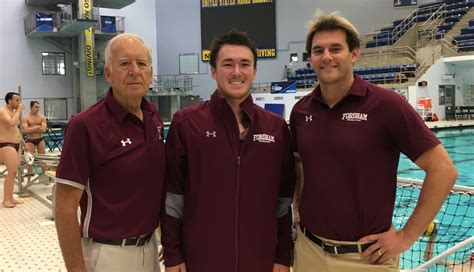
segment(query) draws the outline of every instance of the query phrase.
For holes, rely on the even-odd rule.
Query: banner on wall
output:
[[[271,93],[295,93],[297,88],[296,87],[296,82],[294,81],[281,81],[279,82],[272,82],[271,85]]]
[[[210,47],[213,38],[217,35],[223,34],[233,29],[247,33],[254,42],[257,48],[257,54],[258,58],[276,58],[277,54],[276,49],[276,28],[275,5],[276,0],[201,0],[201,55],[203,61],[209,61]]]
[[[101,31],[105,33],[115,33],[117,32],[116,27],[116,17],[114,16],[100,16],[101,24]]]
[[[94,67],[94,37],[93,28],[91,27],[85,30],[84,29],[85,43],[85,57],[86,71],[86,76],[91,77],[95,76]],[[82,18],[87,19],[92,19],[92,4],[90,0],[82,0]]]
[[[86,72],[87,76],[91,77],[95,76],[94,69],[94,51],[93,32],[92,27],[89,28],[84,31],[85,37],[85,52]]]
[[[38,12],[35,14],[35,18],[36,24],[35,29],[41,31],[49,31],[53,30],[54,27],[53,22],[53,15],[55,14],[48,12]]]

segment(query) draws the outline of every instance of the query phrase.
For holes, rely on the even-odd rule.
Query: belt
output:
[[[301,231],[312,241],[319,246],[325,251],[332,254],[358,253],[362,253],[364,251],[374,243],[370,243],[354,245],[352,244],[348,245],[340,244],[334,244],[322,240],[308,230],[301,224],[300,225]]]
[[[97,238],[91,238],[90,237],[91,241],[103,244],[113,245],[120,246],[128,246],[132,245],[137,247],[142,246],[148,243],[153,235],[153,233],[148,234],[142,235],[138,237],[122,239],[118,240],[105,239]]]

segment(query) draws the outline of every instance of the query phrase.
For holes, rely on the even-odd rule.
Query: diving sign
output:
[[[86,74],[89,78],[95,76],[94,67],[94,35],[93,28],[91,27],[85,30],[84,29],[85,56]],[[92,19],[92,4],[90,0],[82,0],[80,5],[82,14],[81,13],[81,17],[85,19]]]
[[[202,61],[210,61],[210,50],[205,49],[205,50],[202,51]]]
[[[257,57],[260,58],[275,58],[276,56],[276,49],[274,48],[257,48]]]
[[[85,57],[86,69],[86,73],[88,77],[92,77],[95,76],[94,67],[94,48],[93,33],[92,26],[84,31],[85,39]]]

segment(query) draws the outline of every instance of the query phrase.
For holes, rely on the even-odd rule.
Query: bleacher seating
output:
[[[455,23],[457,23],[469,10],[474,4],[474,0],[446,0],[444,1],[431,3],[420,5],[414,13],[414,20],[418,23],[424,22],[430,18],[432,14],[444,6],[445,12],[443,16],[444,20],[439,26],[435,34],[435,38],[439,39],[443,38],[446,33],[451,30]],[[393,45],[406,31],[401,28],[396,30],[400,30],[395,38],[392,34],[395,28],[404,21],[399,19],[393,22],[392,25],[380,29],[378,34],[374,35],[373,40],[366,42],[366,48],[376,47],[380,46]],[[470,26],[474,26],[474,24]]]
[[[458,46],[458,51],[461,52],[465,52],[474,51],[474,19],[471,19],[468,26],[461,29],[460,33],[461,34],[454,37],[452,42],[453,44]]]
[[[474,26],[468,26],[462,29],[461,30],[461,35],[474,33]]]
[[[358,68],[354,69],[354,73],[361,76],[363,79],[375,84],[400,83],[408,81],[408,78],[415,76],[416,69],[418,68],[418,64],[414,63],[414,64],[397,65],[387,66],[372,67],[362,68]],[[287,77],[289,81],[295,81],[297,84],[297,88],[307,88],[312,87],[317,78],[312,68],[308,67],[305,68],[297,69],[294,76]]]

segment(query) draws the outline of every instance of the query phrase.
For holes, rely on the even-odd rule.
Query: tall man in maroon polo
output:
[[[306,49],[310,57],[310,62],[318,78],[319,84],[314,91],[303,98],[294,106],[290,119],[290,126],[298,158],[302,160],[303,171],[297,177],[304,177],[304,185],[296,186],[303,189],[297,192],[295,207],[299,211],[301,220],[295,248],[295,272],[320,271],[380,272],[399,270],[399,254],[408,249],[426,229],[432,221],[456,180],[457,172],[444,148],[405,99],[394,92],[372,85],[353,74],[353,66],[360,54],[357,29],[346,19],[334,13],[325,16],[321,15],[311,22],[307,36]],[[399,155],[401,151],[427,173],[415,210],[402,229],[396,231],[392,226],[392,215],[394,206]]]
[[[61,248],[68,271],[138,271],[159,271],[158,258],[154,233],[159,224],[159,214],[164,183],[165,167],[165,153],[163,139],[163,124],[155,106],[144,98],[152,79],[152,62],[151,51],[138,36],[131,34],[120,34],[109,41],[105,51],[105,63],[104,74],[111,87],[103,99],[72,118],[67,129],[60,163],[57,170],[57,183],[56,225]],[[81,210],[80,227],[77,221],[77,210],[79,203]]]
[[[167,193],[165,214],[162,219],[162,240],[166,272],[219,272],[223,271],[246,272],[289,272],[291,242],[291,220],[289,209],[294,189],[294,164],[289,132],[286,122],[280,117],[261,108],[254,104],[250,94],[251,86],[256,74],[256,48],[243,33],[230,32],[214,40],[210,57],[212,76],[217,81],[217,89],[210,101],[178,111],[174,116],[168,135],[166,147],[168,168],[166,182]]]

